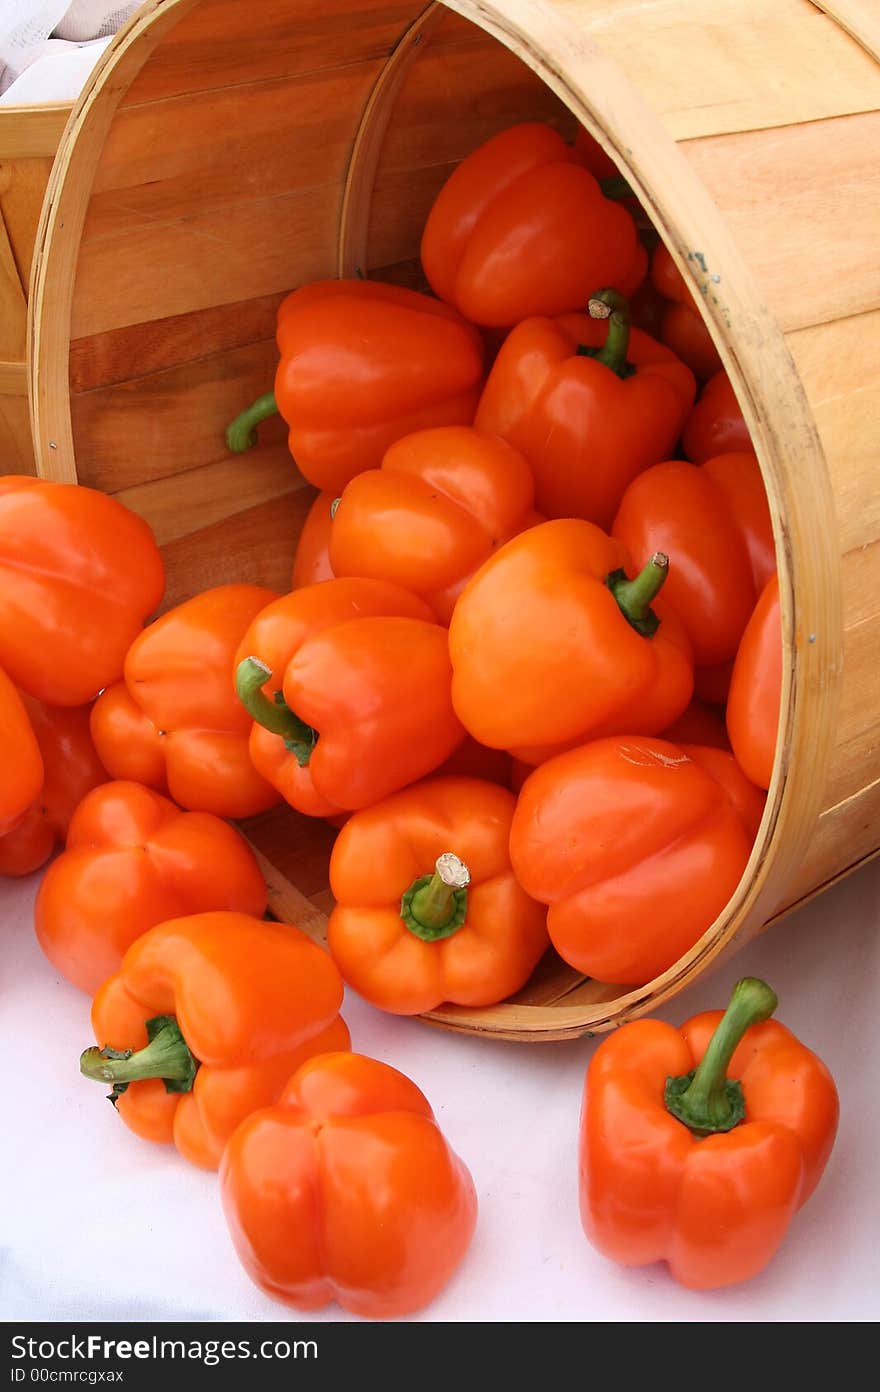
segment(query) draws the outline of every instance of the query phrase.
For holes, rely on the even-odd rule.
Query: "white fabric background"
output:
[[[137,8],[137,0],[0,0],[0,106],[74,100],[111,37]]]
[[[577,1210],[577,1129],[583,1074],[596,1041],[524,1047],[453,1036],[412,1021],[383,1015],[352,997],[345,1008],[355,1047],[405,1071],[424,1089],[452,1145],[470,1165],[479,1194],[480,1214],[475,1241],[455,1280],[420,1318],[433,1321],[866,1321],[878,1316],[880,1221],[877,1180],[880,1127],[876,1038],[880,979],[880,867],[879,862],[859,872],[754,943],[659,1013],[676,1024],[698,1010],[724,1004],[731,984],[744,973],[766,976],[780,996],[779,1016],[823,1057],[837,1079],[842,1099],[841,1131],[825,1177],[770,1268],[749,1284],[718,1293],[696,1294],[677,1288],[662,1265],[640,1270],[620,1270],[592,1251],[583,1237]],[[124,1128],[97,1085],[79,1077],[78,1055],[91,1041],[87,999],[58,977],[37,949],[31,926],[34,877],[22,883],[0,881],[0,1056],[3,1068],[0,1167],[0,1312],[5,1320],[296,1320],[296,1314],[262,1296],[241,1270],[227,1236],[213,1177],[187,1166],[172,1149],[141,1142]],[[351,1318],[334,1306],[316,1317],[330,1321]]]

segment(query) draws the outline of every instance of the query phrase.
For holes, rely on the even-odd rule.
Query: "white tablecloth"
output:
[[[838,1081],[842,1102],[841,1132],[825,1178],[769,1269],[746,1286],[704,1295],[678,1289],[663,1266],[623,1271],[588,1247],[578,1219],[576,1145],[582,1081],[595,1041],[524,1047],[453,1036],[418,1023],[383,1015],[353,997],[345,1007],[355,1047],[409,1073],[428,1096],[449,1139],[471,1167],[479,1194],[480,1217],[473,1247],[455,1279],[421,1318],[436,1321],[857,1321],[877,1318],[880,1229],[877,1177],[880,1142],[877,1053],[880,964],[880,864],[873,864],[796,914],[659,1012],[671,1022],[725,1002],[731,983],[744,973],[765,976],[780,995],[779,1016],[824,1058]],[[172,1149],[141,1142],[125,1129],[97,1086],[78,1075],[78,1053],[91,1042],[87,1001],[43,960],[30,926],[35,879],[0,883],[0,1057],[3,1063],[3,1124],[0,1139],[0,1311],[6,1320],[297,1319],[252,1286],[231,1250],[213,1176],[191,1169]],[[351,1318],[331,1306],[319,1319]]]

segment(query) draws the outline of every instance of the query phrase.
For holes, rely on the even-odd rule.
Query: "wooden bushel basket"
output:
[[[426,7],[417,0],[148,0],[111,46],[72,115],[53,173],[39,231],[31,305],[30,382],[38,473],[108,490],[149,519],[165,549],[171,605],[202,588],[236,578],[287,589],[294,542],[312,496],[292,466],[279,425],[244,459],[226,453],[224,424],[272,381],[275,308],[286,291],[312,278],[361,273],[416,283],[419,234],[432,199],[456,162],[493,133],[521,119],[547,119],[568,134],[579,119],[620,165],[695,292],[752,432],[769,494],[777,543],[785,653],[780,740],[766,814],[743,880],[725,911],[688,954],[657,980],[635,990],[582,979],[549,957],[517,999],[486,1009],[441,1008],[429,1018],[448,1027],[512,1039],[549,1041],[605,1029],[657,1005],[778,916],[875,854],[880,846],[880,476],[876,467],[880,413],[880,19],[872,0],[650,0],[458,0]],[[248,832],[265,857],[275,912],[320,937],[327,908],[328,829],[284,810],[250,823]]]

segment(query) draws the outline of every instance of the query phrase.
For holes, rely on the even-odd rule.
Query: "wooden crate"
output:
[[[778,549],[785,656],[780,744],[765,817],[743,881],[724,913],[691,951],[659,979],[634,991],[586,980],[549,958],[517,1001],[478,1011],[445,1007],[431,1017],[444,1025],[510,1038],[555,1039],[601,1030],[653,1007],[774,918],[874,854],[880,844],[880,494],[877,465],[880,400],[880,198],[875,161],[880,142],[880,26],[875,5],[862,0],[650,0],[455,0],[426,7],[413,0],[265,0],[258,13],[242,0],[149,0],[113,43],[77,107],[55,167],[40,227],[32,312],[31,392],[39,473],[105,488],[150,519],[165,550],[171,603],[220,580],[243,579],[285,588],[296,536],[310,499],[277,431],[245,460],[226,454],[224,422],[271,381],[274,311],[285,291],[313,277],[362,273],[406,280],[415,274],[420,229],[433,197],[456,162],[489,135],[520,119],[540,118],[570,130],[576,117],[594,133],[631,181],[701,306],[752,432],[770,498]],[[269,865],[275,909],[320,935],[328,903],[326,830],[287,812],[268,816],[251,830]]]

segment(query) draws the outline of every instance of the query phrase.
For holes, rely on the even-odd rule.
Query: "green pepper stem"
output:
[[[257,445],[257,427],[262,421],[279,412],[274,392],[268,392],[258,398],[230,422],[226,430],[226,441],[228,449],[233,452],[243,452]]]
[[[734,1052],[750,1026],[770,1018],[778,1005],[776,994],[764,981],[754,978],[743,978],[734,986],[729,1005],[714,1032],[699,1066],[689,1074],[667,1079],[664,1097],[666,1108],[696,1134],[705,1135],[732,1130],[745,1117],[745,1105],[741,1084],[727,1078],[727,1070]]]
[[[235,682],[237,696],[255,722],[283,739],[287,749],[295,755],[300,766],[307,765],[318,739],[318,732],[299,718],[289,707],[279,691],[274,702],[265,695],[261,687],[272,677],[272,670],[258,658],[251,656],[241,661],[237,667]]]
[[[608,321],[608,330],[605,345],[593,355],[595,360],[602,363],[619,376],[626,375],[630,328],[630,309],[628,300],[618,291],[610,286],[596,292],[589,298],[588,311],[591,318]]]
[[[92,1047],[84,1051],[80,1059],[80,1070],[87,1078],[110,1084],[120,1092],[132,1082],[153,1078],[163,1079],[168,1091],[190,1091],[199,1065],[183,1037],[176,1019],[172,1016],[160,1016],[146,1022],[149,1044],[137,1051]]]
[[[430,942],[449,937],[464,924],[467,910],[467,887],[471,881],[469,869],[459,857],[450,851],[436,858],[434,875],[423,876],[414,881],[401,898],[401,918],[411,933],[425,941]]]
[[[659,627],[660,620],[650,606],[668,577],[669,559],[665,553],[656,552],[638,575],[630,580],[622,569],[609,574],[606,581],[623,615],[632,627],[644,637],[652,637]]]
[[[616,201],[635,196],[634,191],[625,177],[619,174],[614,174],[599,180],[600,187],[603,195],[608,199]]]

